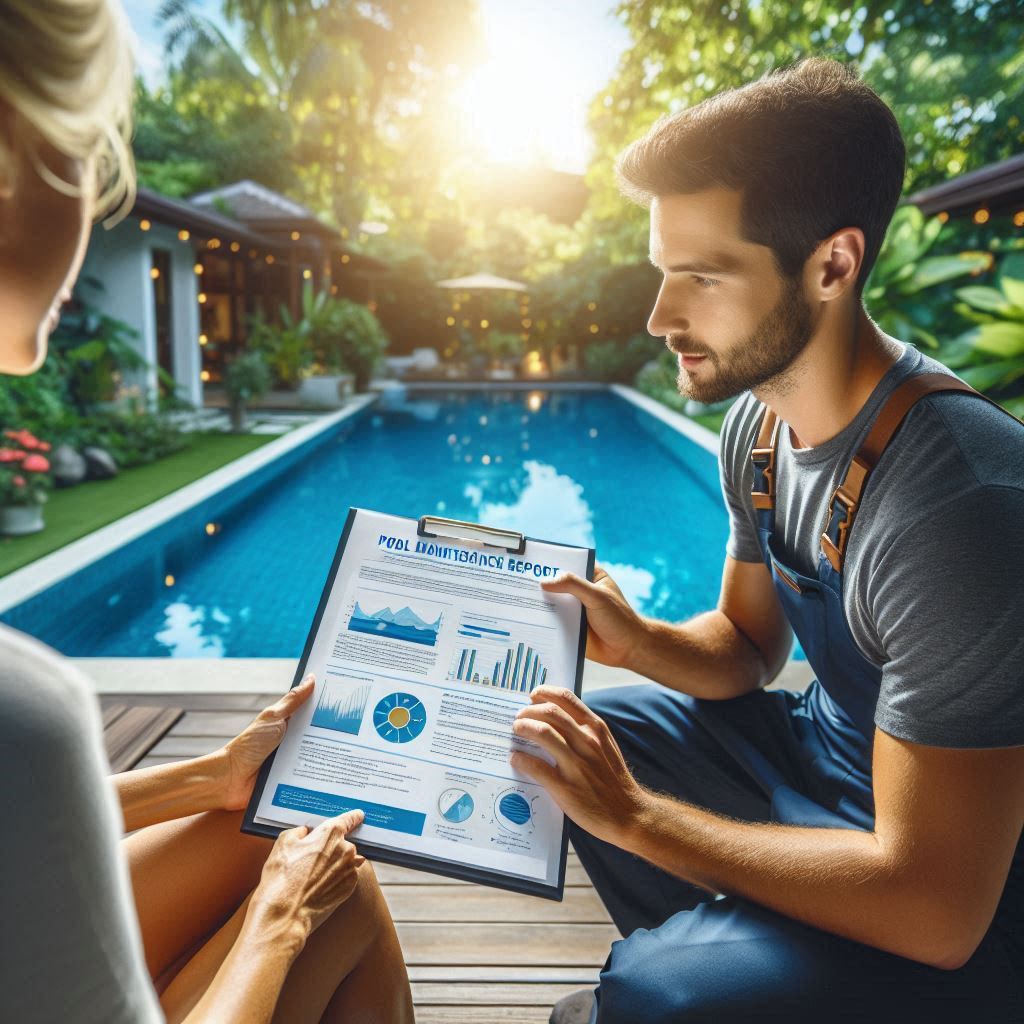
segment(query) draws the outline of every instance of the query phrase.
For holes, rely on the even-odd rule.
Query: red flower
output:
[[[38,444],[38,449],[44,452],[49,452],[51,449],[51,444],[49,443],[40,441]]]
[[[0,448],[0,463],[20,461],[26,457],[25,452],[10,448]]]
[[[26,457],[22,465],[25,470],[31,472],[47,472],[50,468],[50,463],[44,456],[32,454]]]
[[[20,487],[25,486],[26,482],[25,478],[20,475],[13,477],[13,482],[15,486]]]

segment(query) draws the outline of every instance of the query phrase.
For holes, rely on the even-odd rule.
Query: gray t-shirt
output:
[[[0,1020],[29,1024],[155,1024],[165,1021],[146,968],[126,863],[119,842],[124,820],[110,780],[97,702],[87,681],[60,656],[22,634],[0,626],[0,937]]]
[[[890,735],[922,744],[958,748],[1024,745],[1024,425],[975,396],[952,392],[926,396],[911,409],[869,478],[851,533],[843,569],[842,596],[847,621],[859,650],[883,672],[874,723]],[[950,370],[908,345],[901,357],[886,373],[854,420],[836,436],[813,448],[794,451],[788,427],[779,429],[774,540],[780,557],[797,571],[815,578],[826,506],[886,397],[908,376]],[[720,474],[732,526],[726,553],[739,561],[762,561],[751,498],[752,470],[749,456],[759,428],[764,406],[748,392],[731,407],[722,430]]]

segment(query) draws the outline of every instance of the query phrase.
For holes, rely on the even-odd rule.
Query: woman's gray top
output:
[[[155,1024],[165,1021],[146,968],[126,862],[119,841],[123,831],[123,814],[110,780],[97,701],[87,680],[58,654],[20,633],[0,627],[0,899],[0,1020],[29,1024]]]

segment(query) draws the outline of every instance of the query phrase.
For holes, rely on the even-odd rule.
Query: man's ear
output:
[[[863,262],[865,247],[864,235],[860,228],[852,227],[838,230],[821,242],[805,265],[805,284],[809,293],[821,301],[831,301],[854,288]]]

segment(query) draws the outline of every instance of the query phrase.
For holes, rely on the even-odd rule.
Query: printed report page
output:
[[[557,886],[563,826],[563,814],[546,792],[510,767],[509,755],[516,748],[543,757],[539,747],[512,736],[512,720],[539,684],[574,687],[579,650],[581,606],[575,597],[543,593],[538,584],[564,570],[586,576],[589,550],[529,541],[522,556],[474,543],[419,537],[415,520],[358,510],[305,668],[316,676],[315,692],[290,721],[257,807],[254,821],[275,826],[310,825],[358,806],[366,818],[353,837],[376,845]]]

